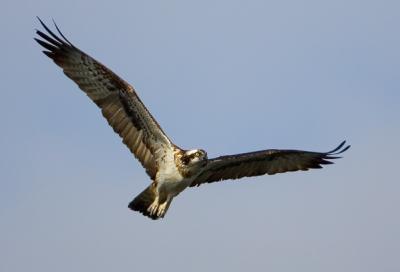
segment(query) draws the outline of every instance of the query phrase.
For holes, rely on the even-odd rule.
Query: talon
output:
[[[157,216],[160,217],[164,217],[165,214],[169,206],[169,204],[171,200],[171,198],[168,198],[165,202],[159,205],[158,208]]]
[[[148,207],[147,211],[151,214],[149,215],[153,215],[156,214],[157,211],[159,206],[157,202],[155,201]]]

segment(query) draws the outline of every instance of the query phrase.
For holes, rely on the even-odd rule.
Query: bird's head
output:
[[[193,149],[195,150],[191,150],[185,151],[185,152],[181,159],[184,165],[191,166],[199,163],[200,162],[206,162],[208,158],[207,159],[207,154],[204,150],[200,149]]]

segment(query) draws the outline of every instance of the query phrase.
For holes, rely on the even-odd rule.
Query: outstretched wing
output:
[[[102,64],[77,48],[65,38],[56,25],[55,26],[61,37],[56,35],[38,18],[47,33],[37,30],[36,32],[42,39],[34,38],[38,43],[47,50],[42,52],[53,60],[56,64],[62,68],[64,73],[80,87],[101,110],[103,115],[107,120],[109,124],[121,137],[124,143],[141,163],[153,180],[157,171],[159,161],[165,152],[172,150],[172,144],[166,135],[141,101],[135,92],[134,88]]]
[[[338,147],[331,151],[325,153],[296,150],[267,150],[227,156],[223,156],[209,160],[205,170],[192,182],[191,186],[198,186],[203,183],[209,183],[224,180],[263,175],[266,174],[272,175],[278,173],[282,173],[290,171],[296,171],[300,170],[304,171],[315,168],[322,168],[321,165],[332,164],[331,159],[338,159],[337,155],[346,151],[350,146],[345,146],[345,140]]]

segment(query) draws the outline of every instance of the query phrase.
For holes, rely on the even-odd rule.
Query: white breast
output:
[[[191,179],[185,179],[180,173],[177,167],[176,167],[173,155],[167,155],[164,159],[163,163],[161,164],[156,176],[157,186],[159,189],[167,191],[170,194],[174,195],[174,196],[178,194],[191,184]]]

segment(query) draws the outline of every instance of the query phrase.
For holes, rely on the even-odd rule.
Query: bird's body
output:
[[[207,162],[207,157],[199,154],[205,154],[204,151],[198,150],[192,150],[186,151],[174,146],[173,156],[167,156],[160,165],[154,181],[149,187],[154,191],[156,196],[149,210],[154,209],[154,213],[158,216],[162,216],[165,214],[166,210],[174,197],[191,185],[196,177],[200,174],[205,167]],[[188,160],[185,158],[193,156],[197,159]],[[131,208],[135,210],[134,202],[132,202]]]
[[[129,208],[139,212],[153,219],[163,218],[171,203],[172,199],[188,187],[224,180],[263,175],[318,168],[326,164],[331,164],[331,159],[338,159],[337,155],[345,151],[350,147],[343,142],[335,149],[329,152],[314,152],[298,150],[281,150],[273,149],[219,157],[208,160],[207,153],[201,149],[184,150],[180,148],[171,141],[138,97],[133,87],[127,83],[106,67],[77,48],[65,38],[56,25],[56,28],[61,37],[57,36],[40,20],[48,35],[38,30],[36,33],[44,40],[34,38],[38,43],[46,49],[44,53],[63,69],[64,73],[76,83],[102,111],[109,124],[143,166],[152,181],[150,185],[129,204]]]

